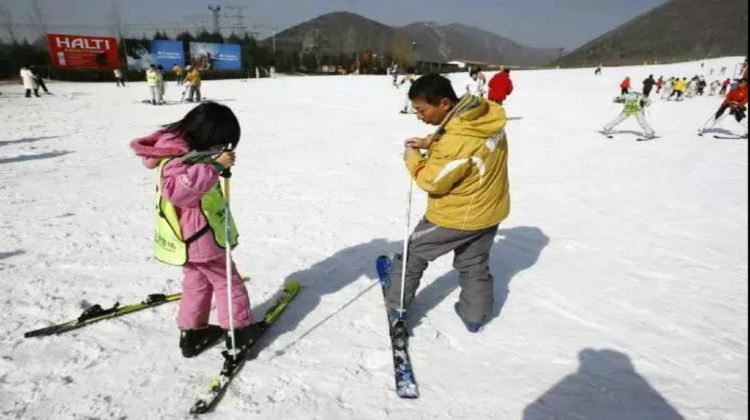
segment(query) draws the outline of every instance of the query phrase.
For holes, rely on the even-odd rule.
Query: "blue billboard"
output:
[[[182,42],[178,41],[152,40],[146,40],[126,39],[125,43],[127,58],[128,68],[138,70],[143,70],[148,68],[152,65],[161,65],[168,70],[178,63],[181,66],[185,64],[185,59]]]
[[[166,69],[170,69],[176,65],[185,66],[185,58],[183,48],[183,43],[180,41],[175,41],[155,40],[151,42],[152,54],[155,56],[156,64],[161,65]]]
[[[206,43],[190,42],[190,50],[191,64],[195,67],[201,70],[241,70],[242,65],[240,44],[224,44]]]

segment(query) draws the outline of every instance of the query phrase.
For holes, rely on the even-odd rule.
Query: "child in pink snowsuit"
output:
[[[209,102],[200,105],[189,112],[182,120],[169,125],[147,137],[134,140],[130,145],[147,168],[161,170],[160,189],[161,197],[175,208],[183,240],[187,247],[186,261],[183,265],[182,297],[179,308],[178,325],[181,331],[180,346],[185,357],[195,356],[221,338],[230,327],[228,313],[226,263],[226,249],[218,244],[214,230],[202,207],[203,200],[207,194],[215,194],[212,198],[223,200],[223,196],[216,190],[223,172],[234,164],[234,152],[221,150],[234,150],[240,139],[240,125],[229,107]],[[232,264],[232,306],[236,341],[240,348],[250,339],[252,320],[248,292],[236,268]],[[217,153],[197,163],[187,163],[178,158],[191,151],[213,151]],[[215,297],[220,327],[208,324],[212,297]]]

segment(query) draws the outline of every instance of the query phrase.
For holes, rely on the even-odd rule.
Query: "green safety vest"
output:
[[[157,86],[158,84],[158,78],[156,72],[150,70],[146,72],[146,77],[147,85],[150,86]]]
[[[642,104],[641,106],[642,97],[635,95],[627,95],[625,102],[624,111],[626,115],[630,116],[639,114],[643,109]]]
[[[161,181],[164,166],[172,159],[168,158],[162,160],[157,170],[157,178],[156,185],[157,197],[154,248],[154,255],[156,259],[168,264],[182,266],[187,262],[188,257],[187,248],[189,243],[206,233],[210,229],[217,245],[222,248],[226,248],[225,227],[225,219],[227,204],[223,196],[219,183],[201,198],[201,211],[207,222],[206,227],[189,238],[184,238],[175,206],[163,197],[161,190]],[[234,248],[237,244],[238,233],[233,218],[230,218],[229,225],[230,247]]]

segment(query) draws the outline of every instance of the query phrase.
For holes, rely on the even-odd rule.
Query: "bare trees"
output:
[[[13,16],[11,11],[7,3],[7,0],[0,0],[0,29],[4,30],[7,34],[11,42],[16,43],[16,37],[14,27]]]

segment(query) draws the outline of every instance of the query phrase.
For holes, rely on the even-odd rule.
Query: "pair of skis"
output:
[[[640,142],[654,140],[661,138],[660,136],[654,136],[650,137],[646,136],[641,136],[643,137],[637,137],[636,140]],[[620,134],[618,133],[609,133],[601,131],[597,132],[603,135],[609,139],[614,139],[616,134]]]
[[[741,136],[743,135],[736,135],[732,134],[730,135],[713,135],[713,138],[717,139],[732,140],[737,140],[748,139],[747,135]],[[698,135],[698,136],[703,137],[707,134],[705,130],[699,130]]]
[[[190,414],[202,414],[207,413],[214,409],[225,393],[233,379],[239,372],[245,364],[249,350],[261,339],[264,334],[276,321],[299,292],[301,286],[296,282],[288,282],[272,298],[273,304],[265,313],[262,320],[254,324],[256,333],[251,342],[247,343],[238,354],[232,355],[226,350],[221,353],[225,360],[221,370],[217,376],[210,380],[207,389],[196,400],[190,410]],[[180,293],[168,294],[151,294],[143,302],[122,306],[117,303],[110,308],[104,309],[98,304],[92,306],[84,311],[77,319],[48,327],[27,332],[24,337],[39,337],[60,334],[90,325],[99,321],[114,318],[182,299]]]

